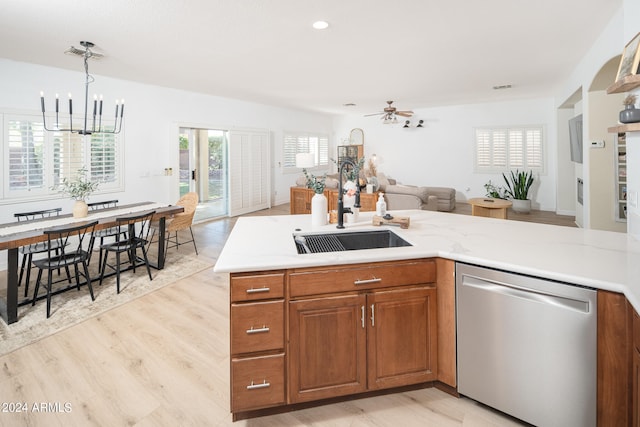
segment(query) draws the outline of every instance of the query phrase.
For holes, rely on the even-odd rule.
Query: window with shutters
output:
[[[99,191],[122,189],[120,169],[122,164],[120,153],[121,139],[119,135],[95,133],[89,136],[84,136],[73,133],[45,131],[39,117],[33,116],[4,115],[0,114],[0,118],[4,124],[2,137],[3,151],[3,168],[6,172],[0,178],[3,182],[2,189],[2,199],[35,199],[54,195],[58,193],[51,187],[58,185],[65,178],[72,178],[78,169],[85,167],[93,179],[101,182]]]
[[[476,172],[494,173],[512,169],[531,170],[540,173],[545,171],[543,126],[526,126],[524,127],[492,128],[475,128],[475,168]]]
[[[323,134],[305,133],[285,132],[284,136],[283,157],[284,170],[297,171],[296,164],[296,154],[301,153],[313,153],[316,167],[328,166],[329,158],[328,153],[329,137]]]

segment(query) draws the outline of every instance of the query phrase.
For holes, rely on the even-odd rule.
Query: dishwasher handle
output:
[[[528,288],[524,288],[508,284],[468,275],[463,276],[462,285],[476,288],[491,292],[513,297],[520,298],[536,302],[573,310],[584,313],[590,313],[590,302],[588,301],[562,296],[539,290]]]

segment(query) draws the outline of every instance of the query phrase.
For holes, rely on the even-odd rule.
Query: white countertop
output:
[[[437,212],[413,210],[389,212],[395,216],[410,216],[410,228],[405,230],[392,226],[375,227],[371,225],[372,212],[360,213],[358,222],[345,225],[345,230],[337,230],[334,224],[311,228],[311,215],[295,215],[242,217],[238,219],[214,267],[215,272],[241,272],[408,259],[430,257],[439,257],[606,290],[624,293],[634,308],[640,312],[640,242],[623,233],[601,231]],[[355,231],[388,228],[413,245],[409,247],[388,248],[313,254],[298,254],[292,237],[294,233]]]

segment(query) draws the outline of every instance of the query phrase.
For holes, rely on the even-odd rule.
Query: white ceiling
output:
[[[3,0],[0,12],[0,57],[82,71],[82,59],[62,54],[71,45],[79,47],[79,40],[91,40],[106,58],[90,63],[90,73],[273,105],[331,113],[369,113],[382,110],[386,100],[394,100],[399,110],[434,106],[553,95],[553,88],[564,81],[621,5],[622,0],[201,0]],[[323,31],[313,30],[311,24],[318,19],[329,21],[330,27]],[[513,84],[513,89],[494,91],[493,85]],[[344,103],[356,103],[357,107],[344,107]]]

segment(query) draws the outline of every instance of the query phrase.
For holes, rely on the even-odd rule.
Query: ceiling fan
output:
[[[364,115],[367,116],[381,115],[381,119],[384,120],[384,123],[397,123],[397,116],[408,117],[412,117],[413,111],[408,110],[406,111],[399,111],[392,105],[393,101],[387,101],[388,106],[384,108],[382,112]]]

